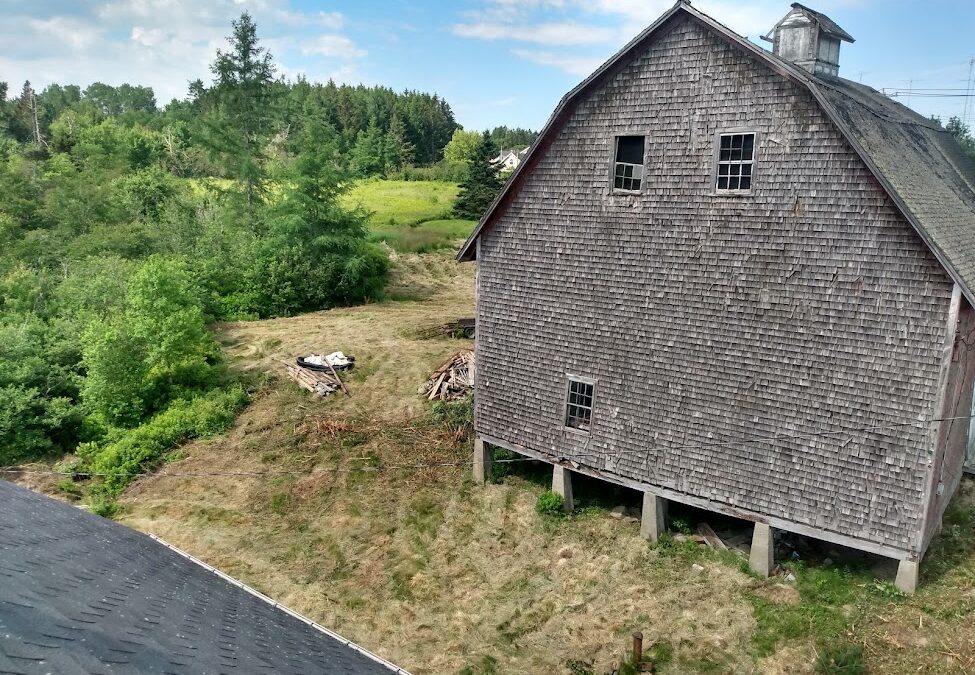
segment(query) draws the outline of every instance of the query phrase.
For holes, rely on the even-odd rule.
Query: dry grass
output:
[[[589,508],[569,519],[548,520],[533,508],[543,485],[527,473],[507,477],[501,485],[472,486],[467,466],[373,472],[368,467],[469,460],[469,451],[429,421],[428,405],[415,391],[434,367],[469,341],[420,338],[424,328],[473,313],[472,268],[455,265],[447,253],[396,256],[393,291],[412,300],[330,311],[288,319],[223,325],[218,336],[238,368],[276,375],[266,392],[257,398],[226,437],[189,444],[169,471],[297,473],[265,477],[149,478],[132,485],[123,498],[125,524],[158,535],[416,673],[566,673],[569,660],[593,661],[596,674],[606,672],[628,645],[630,631],[642,629],[647,645],[658,642],[672,654],[657,672],[811,673],[825,635],[816,623],[823,612],[841,632],[828,638],[864,644],[867,664],[873,672],[974,672],[975,545],[970,520],[946,528],[919,595],[908,599],[872,594],[861,575],[844,580],[854,602],[835,592],[828,599],[800,583],[797,589],[757,580],[741,572],[734,559],[681,547],[652,547],[639,537],[637,524],[611,518],[605,509]],[[338,349],[356,355],[359,363],[349,383],[352,394],[315,402],[278,376],[295,354]],[[796,622],[796,635],[769,640],[769,618]],[[963,501],[973,499],[970,483]]]

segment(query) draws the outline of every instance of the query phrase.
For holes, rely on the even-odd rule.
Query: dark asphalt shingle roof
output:
[[[0,480],[0,673],[32,675],[37,673],[126,675],[135,673],[184,674],[237,673],[309,673],[384,675],[400,671],[332,634],[327,633],[142,534],[129,528]]]

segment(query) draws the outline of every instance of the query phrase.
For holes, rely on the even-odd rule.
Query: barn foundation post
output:
[[[473,477],[475,482],[479,484],[483,484],[487,482],[491,474],[492,456],[493,454],[491,449],[481,438],[476,438],[474,442],[473,461]]]
[[[552,491],[562,496],[564,505],[563,507],[566,512],[570,512],[574,510],[574,503],[573,499],[571,471],[564,467],[557,465],[553,465],[553,472]]]
[[[770,575],[774,562],[774,555],[773,536],[771,527],[765,523],[755,522],[749,560],[750,569],[757,574],[766,578]]]
[[[665,525],[667,506],[667,500],[652,493],[648,492],[644,492],[641,519],[641,535],[653,542],[657,542],[660,535],[666,531],[666,525]]]
[[[901,560],[899,563],[895,583],[896,588],[906,594],[912,594],[916,591],[919,574],[919,561],[913,560]]]

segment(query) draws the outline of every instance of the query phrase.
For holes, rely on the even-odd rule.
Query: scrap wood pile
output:
[[[457,353],[440,366],[425,384],[420,387],[419,393],[427,395],[428,400],[455,400],[465,397],[472,389],[474,384],[475,368],[475,358],[473,350],[465,349]]]
[[[289,377],[295,381],[298,385],[314,394],[318,398],[324,398],[340,388],[346,395],[350,395],[339,375],[338,371],[354,368],[355,356],[346,357],[341,351],[326,355],[314,354],[304,357],[299,356],[294,364],[285,363]]]
[[[473,339],[475,336],[475,320],[472,316],[471,318],[462,318],[435,326],[429,327],[419,331],[419,337],[428,339],[443,336],[458,338],[468,338]]]

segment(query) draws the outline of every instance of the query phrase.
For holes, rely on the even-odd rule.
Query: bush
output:
[[[564,498],[560,495],[550,490],[546,490],[539,495],[536,504],[536,510],[540,515],[552,517],[560,517],[564,515]]]
[[[77,405],[79,374],[76,365],[77,353],[69,340],[39,319],[24,319],[17,325],[0,325],[0,466],[37,458],[43,455],[69,451],[80,434],[81,418]]]
[[[109,497],[116,496],[141,473],[151,470],[162,461],[165,453],[178,444],[192,438],[210,437],[229,428],[239,411],[249,399],[246,393],[239,385],[218,390],[186,400],[178,400],[143,425],[122,434],[120,438],[102,447],[90,443],[79,447],[78,453],[84,461],[86,471],[96,474],[107,474],[102,477],[100,494]]]
[[[207,388],[212,382],[211,362],[216,360],[219,350],[213,337],[207,332],[199,290],[182,261],[152,256],[144,263],[129,281],[123,312],[113,318],[96,320],[88,327],[82,338],[84,363],[88,370],[83,389],[83,399],[101,423],[114,426],[134,426],[175,399]]]
[[[432,414],[434,421],[440,423],[448,430],[453,433],[458,442],[467,441],[473,434],[473,394],[469,394],[462,399],[450,402],[438,401],[432,406]]]
[[[864,675],[867,671],[863,659],[863,648],[859,645],[842,644],[826,646],[821,650],[817,663],[817,672],[823,675]]]

